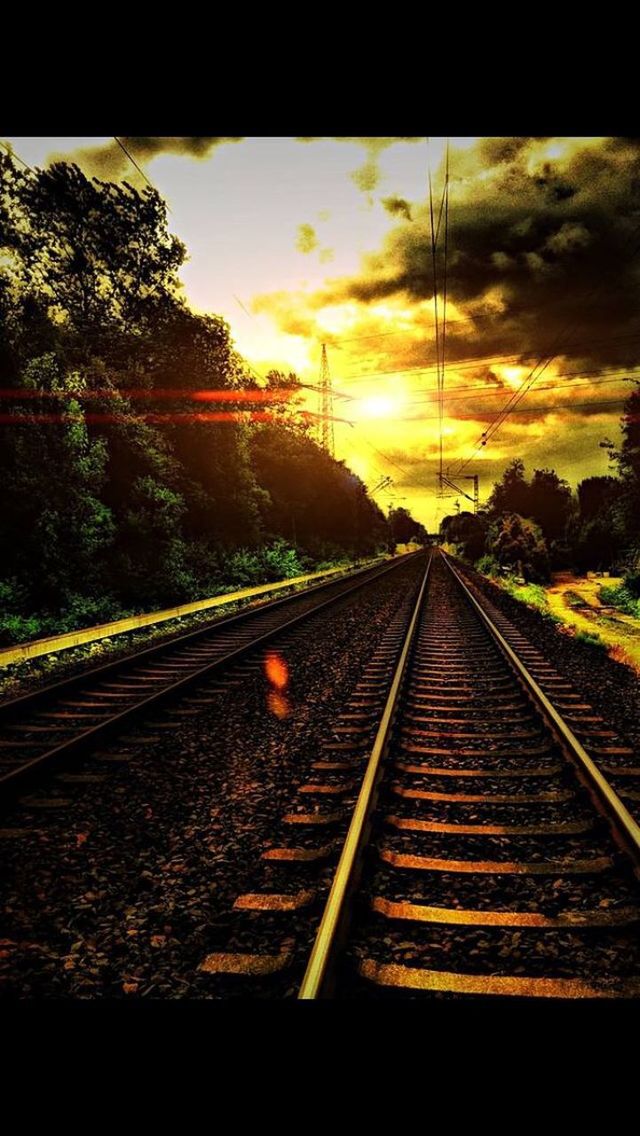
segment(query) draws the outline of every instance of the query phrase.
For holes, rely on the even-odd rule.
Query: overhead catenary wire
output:
[[[477,455],[526,395],[537,380],[558,355],[562,354],[562,347],[580,325],[579,317],[557,334],[551,354],[541,356],[521,385],[495,417],[488,429],[484,431],[474,450],[466,460],[460,461],[452,472],[452,476],[459,476]],[[589,299],[601,293],[608,279],[614,271],[619,272],[618,262],[607,271],[596,286],[595,284],[583,299]],[[640,225],[637,225],[624,243],[626,248],[640,233]],[[628,259],[632,260],[640,250],[640,243],[636,243]]]
[[[151,189],[158,193],[156,188],[143,170],[133,157],[128,149],[118,137],[112,136],[114,140],[140,175]],[[171,212],[170,206],[165,202],[168,211]]]

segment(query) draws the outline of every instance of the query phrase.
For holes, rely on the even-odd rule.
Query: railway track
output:
[[[392,626],[353,694],[292,810],[284,816],[276,842],[264,852],[253,889],[236,899],[233,933],[203,960],[200,968],[210,996],[280,996],[296,993],[301,999],[395,997],[427,998],[630,999],[640,998],[640,830],[638,824],[640,772],[629,749],[513,625],[477,599],[448,559],[435,552],[426,572],[409,628]]]
[[[46,771],[61,767],[80,754],[86,754],[142,719],[168,708],[169,714],[195,714],[212,699],[212,683],[220,675],[272,641],[275,637],[302,625],[313,616],[391,572],[399,572],[414,556],[356,571],[337,581],[331,580],[301,592],[219,620],[198,629],[0,704],[0,801],[23,791]]]

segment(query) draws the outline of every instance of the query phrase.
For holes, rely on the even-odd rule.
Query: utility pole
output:
[[[475,474],[476,475],[464,475],[463,479],[473,481],[473,494],[474,514],[477,514],[479,506],[479,475]]]
[[[326,344],[322,343],[320,378],[320,437],[322,446],[333,458],[335,450],[333,416],[333,398],[330,374],[327,355]]]

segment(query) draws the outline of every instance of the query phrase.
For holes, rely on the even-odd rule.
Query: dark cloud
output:
[[[122,136],[120,140],[138,164],[144,166],[145,162],[162,153],[178,154],[198,159],[206,158],[217,145],[242,141],[240,137],[127,137]],[[107,180],[115,180],[125,174],[135,176],[135,171],[127,156],[115,140],[111,140],[100,146],[81,149],[71,156],[86,173]],[[64,155],[65,159],[69,161],[69,155]]]
[[[381,198],[381,203],[387,212],[393,215],[403,216],[408,221],[412,220],[411,208],[408,202],[402,198],[394,195],[386,198]]]
[[[469,151],[452,155],[452,173],[448,281],[448,296],[471,322],[450,330],[450,359],[468,353],[471,339],[479,355],[515,353],[531,359],[550,352],[598,363],[628,366],[636,361],[640,335],[640,142],[636,139],[614,139],[565,147],[559,139],[559,156],[546,156],[540,139],[484,139]],[[333,280],[313,297],[312,307],[355,299],[367,304],[402,294],[415,302],[432,298],[429,216],[425,203],[412,207],[413,222],[404,218],[389,234],[380,252],[366,256],[358,276]],[[545,152],[554,155],[553,144]]]

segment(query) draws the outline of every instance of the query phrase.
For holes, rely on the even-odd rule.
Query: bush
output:
[[[626,573],[624,580],[624,587],[634,598],[639,599],[640,597],[640,571],[636,570],[633,570]]]
[[[488,576],[495,577],[500,576],[500,565],[495,557],[489,554],[486,554],[475,562],[475,569],[479,572]]]
[[[223,567],[223,577],[230,590],[291,578],[303,574],[305,570],[296,549],[279,538],[271,544],[257,550],[251,551],[242,548],[226,558]]]
[[[598,634],[594,632],[579,630],[575,636],[576,640],[599,650],[606,650],[606,645]]]
[[[640,602],[629,589],[626,582],[622,585],[602,585],[600,588],[600,600],[606,604],[614,606],[624,613],[640,619]]]

